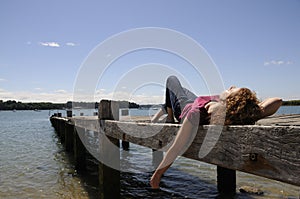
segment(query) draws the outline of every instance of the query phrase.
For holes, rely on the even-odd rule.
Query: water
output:
[[[60,143],[49,121],[49,111],[18,111],[14,112],[10,111],[0,111],[0,198],[84,198],[97,198],[99,194],[97,173],[96,166],[91,163],[88,169],[90,171],[79,175],[74,168],[73,163],[72,156],[64,151],[64,147]],[[163,188],[161,192],[151,192],[146,189],[152,172],[138,173],[122,173],[121,178],[121,194],[122,198],[210,198],[216,198],[217,194],[216,183],[216,168],[215,166],[183,158],[178,158],[174,164],[162,179],[162,186]],[[255,176],[237,172],[237,187],[244,185],[248,185],[258,187],[264,191],[264,196],[247,195],[239,193],[236,198],[298,198],[300,191],[299,187],[292,186],[287,184]],[[131,144],[129,152],[130,157],[126,156],[126,161],[134,165],[148,165],[151,160],[151,150]],[[300,106],[296,107],[281,107],[278,113],[282,114],[295,113],[300,114]],[[143,110],[143,115],[152,115],[147,111]],[[89,111],[85,115],[93,114],[93,112]],[[137,110],[133,110],[132,114],[137,113]],[[123,155],[121,150],[121,157],[125,159]],[[93,162],[92,157],[89,162]],[[50,114],[55,113],[52,110]]]
[[[300,106],[281,106],[277,112],[275,113],[279,115],[286,114],[300,114]]]

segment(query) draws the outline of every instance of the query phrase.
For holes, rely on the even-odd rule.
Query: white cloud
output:
[[[60,47],[60,44],[56,42],[39,42],[40,45],[48,47]]]
[[[68,92],[65,90],[62,89],[54,91],[56,93],[62,94],[66,94]]]
[[[6,93],[6,91],[5,90],[0,88],[0,93]]]
[[[104,93],[105,93],[106,90],[104,89],[98,89],[100,90],[96,90],[96,95],[100,95]]]
[[[38,87],[33,89],[37,91],[42,91],[43,89]]]
[[[119,91],[117,92],[113,92],[109,93],[101,92],[96,93],[94,97],[95,100],[93,101],[100,101],[101,99],[118,100],[125,100],[133,102],[140,104],[160,104],[164,102],[164,96],[154,95],[140,94],[142,95],[132,95],[132,93],[127,92],[123,91]]]
[[[286,62],[282,61],[277,61],[277,64],[280,65],[284,64]]]
[[[294,63],[290,61],[276,60],[272,60],[270,61],[266,61],[264,62],[264,66],[277,65],[277,66],[282,65],[289,65]]]
[[[5,100],[13,100],[25,102],[46,102],[61,103],[65,103],[68,101],[72,100],[73,93],[60,93],[50,92],[46,93],[46,92],[41,93],[24,91],[20,92],[11,92],[1,89],[0,90],[0,99]]]
[[[72,46],[70,47],[78,46],[78,44],[71,42],[66,43],[67,46]]]

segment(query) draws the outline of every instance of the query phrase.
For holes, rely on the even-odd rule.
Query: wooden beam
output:
[[[261,176],[295,185],[300,186],[300,127],[276,126],[264,126],[247,125],[243,126],[227,126],[223,127],[222,132],[216,144],[207,156],[203,158],[199,158],[199,152],[205,136],[210,126],[199,126],[198,132],[192,144],[182,156],[206,162],[230,169],[237,170]],[[170,143],[176,134],[180,125],[175,125],[169,124],[162,127],[161,124],[138,123],[130,122],[125,122],[107,121],[105,133],[110,136],[154,149],[159,149]],[[159,133],[149,137],[154,131]]]
[[[210,125],[199,126],[197,135],[192,144],[183,156],[193,159],[217,165],[226,168],[246,172],[295,185],[300,187],[300,126],[261,126],[257,125],[227,126],[223,127],[221,136],[219,138],[217,143],[206,157],[199,159],[199,152],[204,138]],[[158,150],[170,143],[181,126],[176,124],[157,124],[115,121],[106,121],[105,134],[115,138],[120,139],[150,148]],[[91,127],[90,131],[100,129],[96,126],[97,121],[82,121],[76,120],[75,124]],[[159,132],[153,136],[153,132]],[[83,123],[90,123],[88,125]]]

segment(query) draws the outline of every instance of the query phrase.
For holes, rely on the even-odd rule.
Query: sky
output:
[[[300,0],[229,0],[225,1],[209,0],[150,0],[123,0],[95,1],[27,0],[23,1],[11,0],[1,0],[0,5],[0,43],[0,101],[15,100],[25,102],[56,102],[63,103],[69,100],[77,99],[79,90],[91,90],[92,99],[96,101],[106,98],[130,100],[141,104],[152,103],[162,103],[164,98],[164,80],[171,74],[178,76],[185,86],[189,88],[198,95],[211,94],[210,87],[214,86],[202,72],[209,67],[215,67],[222,82],[222,87],[226,88],[232,85],[247,87],[256,92],[260,100],[270,97],[280,97],[285,100],[300,99],[300,37]],[[196,43],[203,49],[203,55],[199,55],[199,62],[205,65],[195,66],[190,62],[169,49],[147,48],[132,50],[124,54],[120,54],[107,65],[96,65],[105,59],[116,55],[110,53],[130,43],[134,43],[133,39],[115,44],[104,48],[105,58],[96,50],[114,38],[129,32],[149,28],[166,30],[182,35]],[[171,45],[175,48],[182,47],[182,53],[198,54],[190,49],[185,49],[185,45],[176,40],[172,40]],[[79,80],[87,63],[94,66],[87,74],[83,83]],[[210,58],[212,66],[201,61],[206,58]],[[80,84],[86,84],[81,89]]]

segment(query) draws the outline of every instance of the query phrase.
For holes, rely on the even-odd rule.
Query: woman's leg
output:
[[[183,87],[182,86],[180,82],[176,76],[171,76],[167,78],[166,84],[165,103],[161,109],[155,114],[151,120],[151,122],[157,122],[159,119],[163,114],[167,114],[168,115],[166,121],[168,123],[173,123],[174,121],[174,116],[179,121],[180,121],[179,117],[183,108],[184,108],[186,104],[191,103],[198,97],[193,93],[187,89]]]
[[[159,118],[166,113],[167,113],[167,117],[165,121],[167,123],[174,123],[173,109],[172,111],[172,109],[167,107],[165,112],[165,110],[164,110],[165,108],[161,108],[151,119],[151,123],[154,123],[158,122]]]
[[[181,83],[180,82],[176,76],[169,76],[166,83],[166,88],[165,107],[168,108],[172,109],[174,115],[177,120],[179,121],[179,117],[183,108],[184,108],[186,104],[191,103],[195,100],[197,96],[187,89],[182,87]]]
[[[162,161],[152,176],[150,182],[151,188],[155,189],[159,188],[159,184],[161,179],[161,177],[167,170],[175,160],[178,155],[182,155],[188,148],[192,142],[197,132],[197,128],[192,125],[188,120],[189,119],[184,119],[183,123],[177,134],[173,143],[166,153]]]

